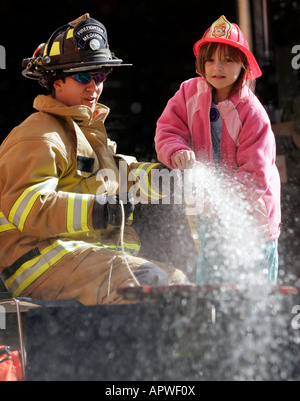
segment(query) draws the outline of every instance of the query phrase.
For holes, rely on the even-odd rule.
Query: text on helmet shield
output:
[[[104,33],[104,31],[101,27],[94,25],[87,25],[89,26],[85,26],[79,29],[75,34],[79,37],[83,34],[84,34],[88,31],[95,30],[101,33]]]
[[[98,40],[100,45],[100,41],[105,42],[105,38],[101,35],[105,34],[105,32],[100,26],[94,25],[87,25],[80,28],[76,31],[75,30],[74,35],[77,39],[78,46],[82,48],[82,49],[86,49],[87,41],[94,38]]]

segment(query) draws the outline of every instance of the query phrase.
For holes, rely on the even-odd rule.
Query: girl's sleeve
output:
[[[266,112],[261,104],[257,104],[251,106],[243,123],[243,127],[239,139],[239,145],[237,151],[237,158],[238,168],[237,175],[238,181],[243,183],[248,189],[248,195],[251,194],[251,198],[255,201],[259,199],[268,189],[275,165],[276,155],[276,149],[275,138],[271,128],[271,124]]]
[[[157,121],[157,127],[155,137],[155,147],[157,154],[158,160],[168,167],[173,169],[174,167],[172,162],[175,155],[182,150],[191,150],[189,145],[190,137],[190,133],[187,122],[187,114],[185,94],[183,84],[177,92],[168,102],[162,114]]]

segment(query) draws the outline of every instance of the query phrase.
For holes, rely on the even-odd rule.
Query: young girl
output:
[[[214,163],[223,170],[230,171],[246,190],[248,196],[260,216],[266,241],[267,264],[270,282],[277,281],[278,257],[277,242],[280,232],[281,211],[280,206],[280,179],[275,163],[276,154],[275,141],[268,116],[262,105],[254,94],[251,88],[255,79],[261,76],[261,71],[255,58],[249,49],[247,41],[239,27],[221,16],[205,33],[202,39],[194,44],[194,53],[196,57],[196,71],[200,76],[183,82],[175,95],[170,100],[158,121],[155,140],[158,159],[170,168],[182,170],[194,166],[196,161],[203,163]],[[205,257],[200,249],[199,261],[205,261]],[[198,284],[204,281],[199,278]]]

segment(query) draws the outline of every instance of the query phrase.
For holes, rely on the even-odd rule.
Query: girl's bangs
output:
[[[208,44],[203,46],[200,51],[203,49],[203,57],[205,61],[205,62],[209,60],[216,51],[217,51],[220,58],[227,57],[229,56],[233,61],[237,62],[241,62],[244,64],[247,59],[245,54],[239,49],[233,46],[231,46],[226,44],[218,43],[210,43]]]

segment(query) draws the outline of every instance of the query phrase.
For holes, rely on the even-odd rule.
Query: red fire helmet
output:
[[[227,20],[225,16],[221,16],[218,20],[213,23],[210,28],[206,31],[201,40],[198,40],[194,45],[193,50],[196,57],[197,58],[201,47],[206,44],[214,42],[217,43],[222,43],[233,46],[241,50],[246,56],[248,61],[251,74],[253,78],[259,78],[262,74],[261,70],[254,56],[250,50],[246,39],[243,33],[237,24],[231,23]]]

